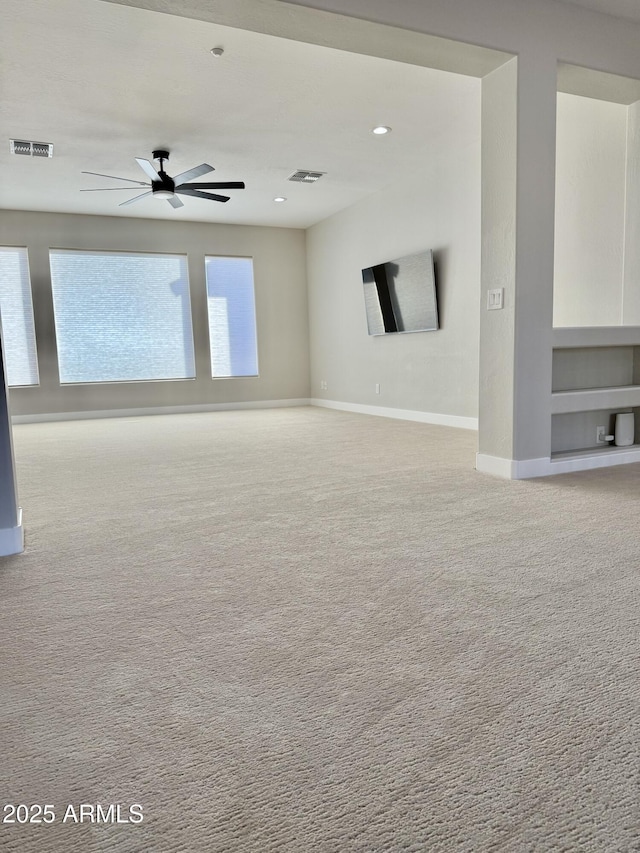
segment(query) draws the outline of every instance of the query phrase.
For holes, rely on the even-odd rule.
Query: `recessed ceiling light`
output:
[[[272,200],[275,202],[282,203],[280,202],[285,202],[287,199],[284,197],[276,197]]]
[[[387,126],[377,126],[372,129],[372,133],[376,135],[381,135],[388,134],[391,130],[391,128]]]
[[[213,56],[218,57],[222,56],[224,53],[224,49],[221,47],[215,47],[210,50],[210,52]]]

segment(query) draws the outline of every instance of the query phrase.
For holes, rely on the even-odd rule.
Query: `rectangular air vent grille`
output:
[[[53,144],[49,143],[35,142],[23,140],[10,140],[11,153],[15,154],[38,157],[47,157],[49,158],[53,156]]]
[[[288,181],[311,183],[316,181],[326,173],[316,171],[298,170],[288,177]]]

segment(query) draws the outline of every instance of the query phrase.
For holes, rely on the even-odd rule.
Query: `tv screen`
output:
[[[429,250],[418,254],[407,256],[363,269],[362,276],[369,335],[377,335],[438,330],[438,320],[433,253]]]

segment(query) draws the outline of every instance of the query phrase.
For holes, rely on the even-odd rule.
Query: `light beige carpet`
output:
[[[353,851],[628,851],[640,849],[639,764],[640,467],[636,465],[528,482],[502,481],[474,472],[475,435],[466,431],[307,408],[16,426],[15,443],[27,552],[0,560],[0,786],[2,804],[53,804],[56,819],[47,824],[0,824],[2,853],[273,853],[349,853]],[[122,821],[133,803],[143,807],[141,824],[62,821],[67,807],[120,804]]]

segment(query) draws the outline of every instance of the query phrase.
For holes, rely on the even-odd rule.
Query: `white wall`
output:
[[[625,229],[624,286],[623,293],[622,322],[625,325],[640,325],[640,238],[640,167],[640,102],[635,102],[628,107],[627,136],[626,212]]]
[[[624,105],[559,93],[557,104],[556,197],[554,284],[554,326],[597,326],[616,325],[622,323],[623,274],[625,221],[627,109]]]
[[[424,139],[424,167],[401,185],[391,186],[307,230],[307,269],[310,315],[311,397],[320,399],[466,417],[477,418],[478,392],[478,329],[480,290],[480,80],[455,75],[456,94],[451,100],[451,122]],[[374,337],[368,335],[361,274],[361,268],[431,248],[437,264],[438,303],[441,327],[439,331]],[[320,389],[321,380],[327,381],[327,391]],[[380,395],[375,392],[376,382],[380,384]]]
[[[465,173],[460,163],[471,164],[470,150],[477,138],[470,134],[468,149],[445,140],[446,152],[433,146],[425,150],[425,161],[437,165],[411,184],[371,198],[309,230],[307,239],[311,321],[312,397],[351,403],[454,415],[477,415],[478,318],[504,322],[504,312],[485,314],[478,290],[466,289],[480,272],[473,234],[480,234],[479,222],[472,224],[473,203],[462,212],[471,197],[463,194],[475,185],[470,172],[465,191],[461,191]],[[638,276],[629,276],[630,255],[640,256],[629,222],[628,198],[636,199],[638,180],[628,177],[640,122],[629,129],[629,119],[638,108],[559,92],[557,99],[554,285],[554,326],[603,326],[634,322],[630,306],[640,304]],[[442,306],[460,306],[455,297],[464,295],[468,313],[454,311],[447,319],[455,321],[455,330],[443,323],[447,336],[418,335],[414,341],[399,337],[368,338],[362,304],[359,273],[361,266],[429,246],[443,249],[448,284],[454,289],[439,294]],[[545,414],[549,439],[540,442],[539,455],[576,445],[575,418],[554,418],[553,440],[549,412]],[[501,428],[498,418],[489,431],[496,456],[516,455],[513,450],[495,444]],[[490,372],[501,358],[512,357],[502,338],[497,339]],[[485,414],[496,407],[485,391]],[[502,382],[505,395],[512,393],[514,383]],[[532,371],[534,361],[525,358],[525,370]],[[530,295],[533,302],[540,297],[540,289]],[[429,235],[430,243],[420,243],[421,236]],[[326,391],[320,388],[321,379],[329,383]],[[623,296],[628,315],[623,318]],[[525,322],[534,323],[531,311]],[[382,394],[374,394],[379,381]]]
[[[38,350],[40,387],[10,389],[11,415],[41,414],[289,400],[309,397],[308,314],[305,269],[305,236],[302,230],[152,220],[11,211],[0,211],[0,245],[28,247]],[[105,383],[61,386],[58,377],[48,252],[50,247],[58,248],[178,253],[188,255],[194,342],[197,375],[195,379],[148,382]],[[253,256],[260,376],[212,380],[210,370],[204,257],[208,254]]]

